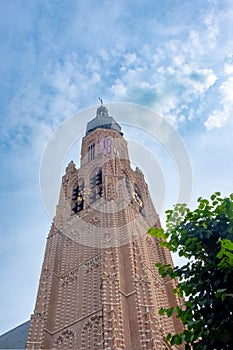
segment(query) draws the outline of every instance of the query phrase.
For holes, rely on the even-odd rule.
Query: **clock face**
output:
[[[133,197],[136,202],[139,206],[141,209],[143,206],[143,201],[139,192],[135,189],[134,189],[133,193]]]

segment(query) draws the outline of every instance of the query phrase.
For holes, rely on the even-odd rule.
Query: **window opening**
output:
[[[102,169],[99,169],[96,175],[96,188],[97,198],[101,197],[102,195]]]
[[[95,143],[93,143],[89,145],[88,148],[88,159],[89,161],[94,159],[95,157]]]
[[[72,195],[72,211],[75,213],[77,213],[84,209],[84,203],[83,192],[80,186],[75,186],[77,187],[74,187]]]
[[[103,140],[103,145],[104,153],[106,156],[106,154],[111,152],[111,139],[108,138]]]
[[[90,184],[91,190],[90,199],[90,203],[93,203],[94,201],[102,196],[103,187],[102,186],[102,170],[101,168],[90,177]]]

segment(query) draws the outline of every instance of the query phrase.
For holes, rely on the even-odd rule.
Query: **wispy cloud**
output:
[[[2,89],[0,96],[1,156],[2,172],[1,193],[8,198],[7,206],[3,206],[2,215],[8,223],[7,230],[12,233],[11,243],[17,235],[24,238],[26,243],[25,218],[32,218],[28,229],[30,235],[37,218],[30,212],[16,211],[18,202],[21,207],[39,203],[39,192],[38,177],[41,154],[52,132],[68,117],[79,110],[97,104],[98,95],[103,97],[105,103],[116,101],[125,101],[141,104],[164,116],[177,128],[184,138],[192,158],[194,173],[194,196],[216,190],[219,184],[225,193],[230,190],[233,169],[228,160],[232,158],[233,71],[232,46],[233,6],[230,0],[219,2],[214,0],[190,2],[164,1],[122,1],[112,2],[78,1],[68,0],[64,2],[19,0],[21,1],[0,1],[0,39],[1,46],[0,69]],[[14,267],[16,272],[19,264],[4,254],[5,269],[3,273],[4,281],[13,290],[14,281],[10,277]],[[21,259],[27,249],[18,244],[19,254],[14,259]],[[15,215],[19,212],[16,231],[12,217],[12,209]],[[12,303],[10,299],[5,295],[6,314]],[[3,248],[5,240],[5,228],[0,237]],[[40,264],[41,251],[35,263]],[[33,247],[34,237],[29,245]],[[35,234],[38,239],[39,227]],[[45,225],[41,229],[45,235]],[[219,166],[216,172],[216,162]]]
[[[221,97],[220,106],[222,107],[219,109],[215,109],[205,122],[205,125],[207,129],[220,128],[229,120],[233,121],[233,102],[232,98],[233,94],[233,76],[231,76],[221,84],[219,88],[219,93]]]

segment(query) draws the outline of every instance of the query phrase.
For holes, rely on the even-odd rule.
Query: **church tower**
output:
[[[161,307],[175,306],[180,302],[172,292],[175,286],[173,281],[162,279],[154,266],[155,262],[172,263],[169,251],[160,247],[158,241],[146,233],[147,229],[152,226],[160,227],[159,217],[155,210],[142,171],[131,169],[126,140],[123,136],[120,125],[109,114],[102,102],[97,110],[96,117],[87,124],[86,134],[82,141],[80,169],[76,169],[75,164],[70,162],[62,179],[60,194],[55,217],[48,236],[34,313],[31,317],[30,326],[26,349],[124,350],[159,350],[170,349],[164,340],[168,332],[172,333],[181,331],[178,321],[174,318],[167,319],[166,316],[159,316],[158,311]]]

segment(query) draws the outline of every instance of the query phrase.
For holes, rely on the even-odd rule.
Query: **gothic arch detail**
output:
[[[54,349],[74,349],[75,347],[74,341],[75,339],[75,335],[73,331],[74,330],[68,329],[63,331],[62,331],[60,335],[58,335],[54,342],[53,346],[51,347]]]
[[[98,349],[103,347],[99,346],[103,343],[103,337],[102,332],[103,328],[102,321],[102,316],[96,315],[92,315],[87,321],[84,325],[81,332],[81,349],[79,350],[93,350]]]

